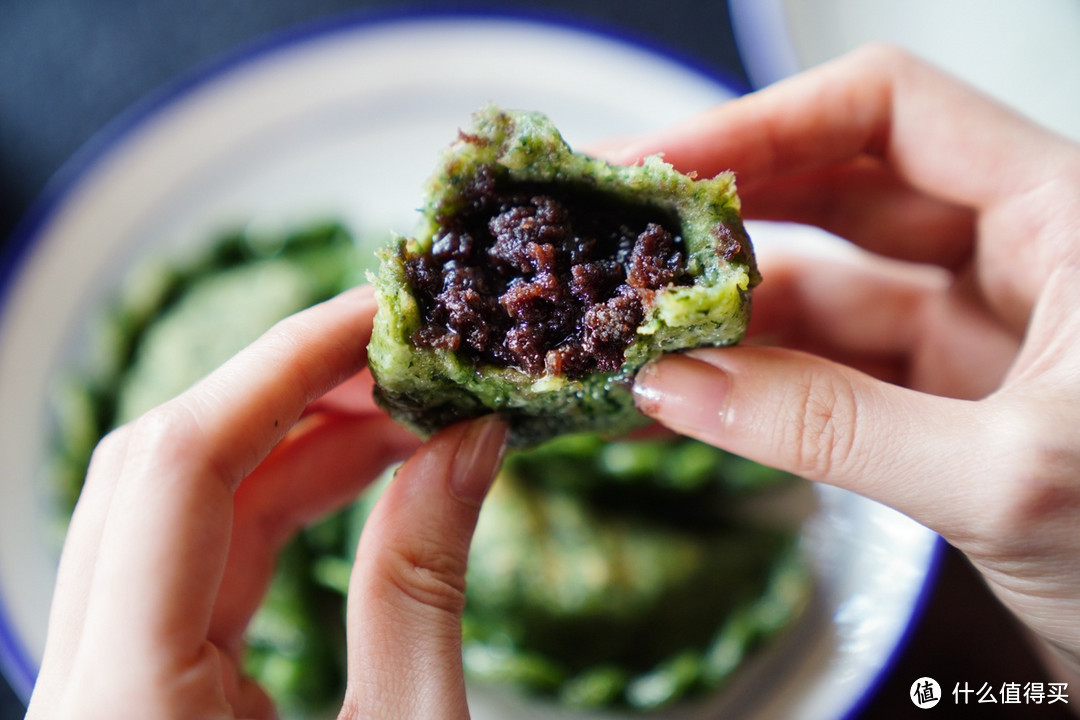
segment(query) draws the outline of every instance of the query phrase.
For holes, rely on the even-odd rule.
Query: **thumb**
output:
[[[987,441],[975,403],[929,395],[892,385],[819,357],[785,349],[743,346],[696,350],[684,355],[669,355],[641,369],[633,389],[638,408],[671,429],[764,464],[810,479],[842,487],[890,506],[948,537],[963,533],[970,518],[963,515],[983,493],[972,487],[971,461],[977,456],[985,462]]]
[[[379,500],[364,527],[351,580],[348,601],[348,684],[341,718],[425,718],[455,720],[468,717],[461,654],[461,617],[464,606],[465,573],[469,548],[482,501],[502,460],[507,426],[493,415],[470,422],[460,423],[435,435],[400,469]]]

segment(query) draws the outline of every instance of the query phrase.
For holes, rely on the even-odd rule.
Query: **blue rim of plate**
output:
[[[547,25],[625,43],[667,59],[722,86],[738,96],[752,89],[733,75],[642,33],[593,18],[540,9],[476,7],[455,9],[416,7],[366,10],[334,15],[303,23],[248,42],[204,64],[142,98],[99,130],[64,163],[31,205],[0,250],[0,313],[4,310],[21,268],[27,262],[40,238],[40,233],[84,177],[131,133],[161,112],[230,71],[308,42],[342,32],[436,20],[501,20]],[[3,589],[0,585],[0,670],[20,700],[28,703],[38,671],[18,637],[5,606]],[[944,554],[944,542],[938,538],[921,588],[904,632],[880,671],[845,717],[852,720],[873,696],[903,650],[927,604]]]
[[[906,626],[899,636],[891,651],[886,657],[879,672],[867,686],[862,695],[847,712],[842,720],[855,720],[874,699],[907,648],[922,618],[931,599],[938,575],[945,557],[946,543],[941,536],[936,535],[930,553],[930,557],[922,585],[916,597]]]
[[[15,693],[23,702],[27,702],[36,677],[36,671],[25,650],[15,634],[14,629],[7,615],[2,594],[0,594],[0,670]]]

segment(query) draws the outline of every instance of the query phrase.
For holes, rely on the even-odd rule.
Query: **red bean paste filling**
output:
[[[617,371],[657,290],[671,284],[689,284],[679,222],[659,208],[644,208],[586,189],[563,186],[496,182],[491,172],[483,168],[467,187],[465,209],[451,216],[436,218],[440,228],[429,252],[405,261],[407,280],[419,302],[423,327],[412,337],[417,346],[450,349],[476,362],[515,367],[532,375],[553,374],[575,379],[596,372]]]

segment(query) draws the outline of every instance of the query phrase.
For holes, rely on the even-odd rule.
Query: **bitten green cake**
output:
[[[593,431],[617,435],[646,422],[633,406],[630,388],[636,370],[663,352],[702,346],[735,344],[744,336],[749,316],[751,288],[760,280],[731,173],[700,180],[680,173],[656,156],[636,166],[618,166],[572,151],[549,119],[542,114],[487,107],[476,113],[471,124],[446,151],[429,185],[416,234],[385,249],[374,281],[379,307],[368,355],[380,406],[423,436],[453,422],[497,411],[510,422],[512,445],[531,445],[563,433]]]

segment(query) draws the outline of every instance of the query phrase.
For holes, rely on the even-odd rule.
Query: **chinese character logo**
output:
[[[937,705],[941,699],[941,688],[937,681],[928,677],[921,677],[912,684],[910,692],[910,696],[915,706],[921,709],[928,709]]]

